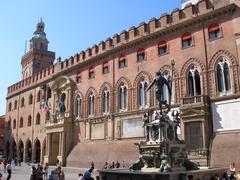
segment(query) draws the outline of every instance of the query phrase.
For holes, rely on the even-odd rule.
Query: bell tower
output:
[[[41,17],[41,20],[37,23],[35,32],[34,32],[32,37],[29,42],[30,42],[30,48],[27,53],[23,55],[21,62],[22,66],[22,79],[28,78],[29,77],[39,72],[43,69],[53,64],[53,60],[55,59],[55,52],[52,52],[48,50],[48,46],[49,42],[47,39],[45,31],[44,32],[45,25]]]

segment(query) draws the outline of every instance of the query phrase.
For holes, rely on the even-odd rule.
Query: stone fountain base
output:
[[[98,170],[99,174],[100,180],[187,180],[189,175],[192,175],[194,180],[209,180],[214,176],[217,174],[220,176],[228,169],[220,168],[213,168],[209,169],[203,169],[192,171],[178,171],[165,173],[159,172],[157,172],[157,168],[150,172],[136,171],[130,171],[127,169],[122,169],[102,170]],[[149,168],[148,171],[150,170]]]

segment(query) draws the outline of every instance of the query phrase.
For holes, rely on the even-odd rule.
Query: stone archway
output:
[[[38,139],[35,141],[34,148],[34,153],[35,159],[35,163],[40,163],[41,159],[41,144],[39,140]]]
[[[21,162],[23,162],[24,154],[24,145],[22,141],[23,140],[19,140],[18,147],[18,155]]]
[[[32,160],[32,144],[30,140],[28,139],[26,143],[26,144],[25,148],[26,146],[25,153],[25,162],[31,162]]]
[[[12,143],[12,158],[16,158],[17,156],[17,146],[15,140],[13,140]]]

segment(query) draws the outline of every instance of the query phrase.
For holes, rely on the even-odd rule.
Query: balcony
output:
[[[185,97],[181,99],[181,104],[182,106],[187,105],[197,105],[204,104],[208,102],[208,97],[204,95],[196,95],[198,96],[193,96]]]

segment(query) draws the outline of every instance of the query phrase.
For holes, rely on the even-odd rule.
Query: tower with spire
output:
[[[25,79],[39,72],[43,69],[52,65],[53,61],[55,58],[55,52],[48,51],[48,46],[49,42],[44,31],[45,25],[41,18],[39,22],[37,23],[35,32],[34,32],[32,37],[29,42],[30,42],[30,49],[23,55],[21,63],[22,65],[22,78]]]

